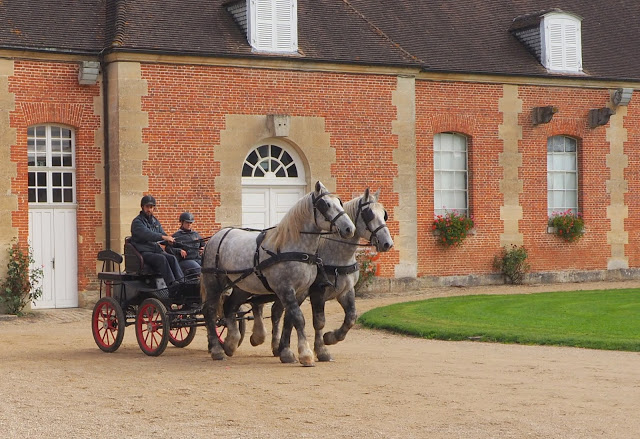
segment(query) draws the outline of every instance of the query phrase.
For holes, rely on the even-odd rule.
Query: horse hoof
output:
[[[285,349],[279,354],[281,362],[287,364],[296,362],[296,358],[292,351],[290,350]]]
[[[225,357],[223,353],[213,353],[212,351],[211,356],[212,360],[217,361],[225,360]]]
[[[250,342],[252,346],[256,346],[261,345],[264,341],[264,337],[254,337],[255,333],[250,336]]]
[[[334,360],[332,356],[327,352],[328,353],[318,354],[317,355],[318,361],[323,362],[333,362]]]
[[[333,332],[328,332],[324,334],[323,337],[324,344],[328,345],[332,345],[337,343],[337,339],[334,334]]]
[[[313,361],[313,359],[307,359],[303,360],[301,357],[300,362],[300,364],[304,367],[314,367],[315,365]]]

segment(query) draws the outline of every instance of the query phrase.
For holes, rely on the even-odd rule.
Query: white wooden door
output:
[[[288,211],[304,194],[304,187],[253,187],[243,187],[242,194],[242,226],[257,229],[264,229],[277,225]]]
[[[33,307],[33,309],[78,307],[77,274],[77,235],[76,210],[67,208],[29,208],[29,240],[31,245],[36,266],[42,266],[44,275],[42,282],[43,294]]]

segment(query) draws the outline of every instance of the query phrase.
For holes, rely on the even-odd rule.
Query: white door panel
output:
[[[42,267],[43,273],[43,277],[41,283],[42,291],[42,295],[32,308],[55,308],[54,286],[52,280],[54,275],[53,271],[54,247],[53,238],[54,234],[53,225],[53,211],[50,209],[45,210],[40,209],[29,211],[29,240],[32,249],[36,267]]]
[[[77,245],[76,211],[65,209],[55,209],[54,218],[55,240],[54,273],[55,308],[76,307],[78,298],[77,287]]]
[[[279,223],[292,206],[304,195],[303,188],[271,188],[272,202],[270,206],[272,213],[272,221],[273,225]]]
[[[289,210],[304,194],[304,187],[253,187],[243,187],[243,193],[242,198],[243,202],[242,209],[243,227],[247,227],[259,229],[263,229],[275,226],[284,216]]]
[[[35,265],[43,267],[43,277],[42,284],[43,294],[33,307],[34,309],[43,308],[54,308],[77,307],[78,303],[77,280],[77,237],[76,214],[75,209],[29,209],[29,239],[34,255]]]
[[[259,229],[265,229],[265,224],[269,224],[268,209],[268,200],[269,196],[268,189],[262,188],[244,188],[242,195],[242,227],[245,227]]]

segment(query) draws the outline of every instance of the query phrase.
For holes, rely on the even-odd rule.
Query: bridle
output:
[[[330,226],[329,231],[331,232],[335,226],[336,229],[339,229],[335,225],[336,222],[341,216],[347,213],[343,210],[335,215],[337,216],[332,218],[328,215],[328,211],[330,206],[328,202],[322,198],[330,193],[328,192],[320,194],[317,198],[313,193],[311,198],[314,212],[314,222],[318,228],[316,210],[321,213],[325,220],[329,222]],[[342,207],[342,201],[338,198],[338,199]]]
[[[385,223],[381,225],[372,230],[371,223],[375,218],[375,214],[369,205],[374,203],[372,201],[368,201],[364,203],[360,200],[359,200],[354,223],[357,223],[359,215],[363,220],[367,229],[370,233],[369,243],[373,246],[373,238],[376,242],[378,241],[377,232],[384,228],[388,228],[386,222],[388,219],[388,215],[386,210],[384,210],[384,219]]]

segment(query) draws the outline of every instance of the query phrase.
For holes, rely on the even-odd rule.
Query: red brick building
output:
[[[640,274],[640,208],[636,200],[640,182],[640,100],[635,91],[640,86],[640,34],[630,23],[640,18],[640,4],[614,1],[599,6],[585,0],[540,0],[433,2],[406,0],[389,3],[364,0],[188,0],[156,2],[115,0],[55,1],[5,0],[0,7],[0,146],[3,150],[0,242],[5,249],[14,240],[30,242],[45,270],[46,293],[38,307],[83,306],[96,298],[96,253],[106,247],[120,251],[143,194],[153,194],[159,202],[157,215],[169,233],[177,229],[179,213],[188,210],[196,215],[196,229],[205,237],[225,225],[271,226],[283,209],[278,200],[296,199],[318,179],[346,200],[368,188],[380,189],[396,247],[379,259],[381,277],[394,289],[400,281],[440,284],[502,282],[491,263],[504,246],[524,245],[529,254],[529,282],[636,277]],[[453,209],[474,218],[475,230],[460,246],[445,249],[431,231],[434,215]],[[548,231],[549,216],[562,209],[583,215],[586,233],[579,241],[568,243]]]

